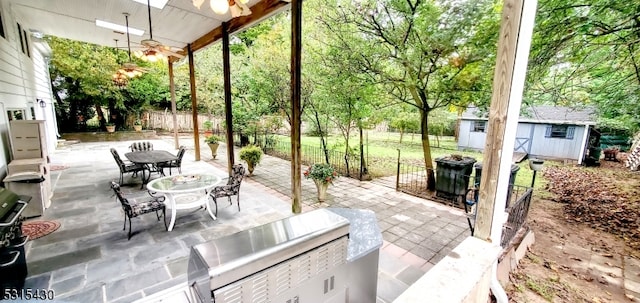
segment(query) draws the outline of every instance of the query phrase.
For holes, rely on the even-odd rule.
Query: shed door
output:
[[[527,124],[519,123],[516,135],[516,138],[514,146],[514,152],[521,152],[529,154],[530,153],[534,130],[534,124]]]

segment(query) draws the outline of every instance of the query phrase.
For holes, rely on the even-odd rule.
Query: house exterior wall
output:
[[[516,133],[515,151],[520,152],[526,152],[532,156],[547,158],[578,160],[582,159],[581,150],[583,143],[584,135],[587,128],[583,125],[574,125],[574,131],[572,139],[562,138],[550,138],[546,137],[547,127],[551,124],[544,124],[520,122]],[[486,132],[474,132],[472,127],[475,120],[462,120],[460,123],[460,129],[458,143],[458,150],[468,149],[481,151],[485,148]]]
[[[47,129],[47,137],[48,147],[50,151],[54,150],[56,141],[54,115],[44,113],[35,100],[39,98],[48,102],[49,111],[53,108],[51,104],[51,88],[48,82],[49,76],[48,68],[45,58],[34,46],[28,24],[24,24],[17,20],[11,9],[11,4],[5,0],[0,0],[0,12],[4,29],[5,37],[0,37],[0,173],[3,178],[6,166],[11,160],[11,148],[9,136],[9,122],[8,110],[24,110],[26,119],[38,119],[47,120],[47,127],[54,125],[54,128]],[[29,50],[29,55],[22,52],[20,36],[18,30],[17,23],[21,24],[22,29],[26,31]]]

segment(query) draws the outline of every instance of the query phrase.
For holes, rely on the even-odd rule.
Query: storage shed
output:
[[[590,135],[596,123],[595,112],[593,108],[575,108],[555,106],[531,106],[522,108],[519,120],[514,148],[514,152],[525,153],[531,157],[574,160],[581,164],[585,155]],[[459,131],[458,150],[468,149],[481,151],[484,149],[488,123],[487,122],[488,113],[482,111],[476,107],[470,107],[462,114]]]

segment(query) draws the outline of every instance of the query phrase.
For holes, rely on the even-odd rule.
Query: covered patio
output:
[[[216,222],[202,209],[179,211],[175,229],[168,233],[152,214],[133,219],[134,236],[127,242],[126,231],[122,230],[123,216],[120,203],[116,201],[108,182],[119,179],[118,170],[108,150],[111,146],[123,153],[132,142],[123,142],[81,143],[60,148],[52,156],[52,163],[61,169],[52,172],[54,191],[52,206],[41,219],[55,220],[61,223],[60,229],[51,234],[28,243],[27,252],[29,275],[25,287],[36,289],[54,289],[57,299],[79,302],[131,302],[173,287],[186,285],[187,260],[191,246],[292,215],[291,207],[278,182],[288,170],[288,161],[266,156],[265,162],[257,168],[254,177],[244,179],[241,189],[242,212],[222,201]],[[303,207],[305,211],[318,207],[342,207],[370,209],[376,212],[385,242],[381,252],[378,277],[378,302],[391,302],[470,234],[463,213],[428,201],[397,193],[392,189],[373,184],[342,178],[330,191],[329,204],[318,205],[313,199],[315,190],[310,180],[303,181]],[[213,160],[205,153],[204,161],[192,161],[193,147],[189,146],[183,165],[183,173],[208,173],[226,177],[224,161]],[[139,186],[140,179],[127,176],[123,190],[128,196],[137,197],[148,195]],[[172,150],[170,137],[152,141],[156,149]],[[423,239],[415,238],[417,234],[424,235]]]

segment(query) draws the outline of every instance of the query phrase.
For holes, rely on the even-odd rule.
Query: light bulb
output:
[[[217,14],[226,14],[229,8],[229,6],[226,0],[210,0],[210,5],[212,10]]]

